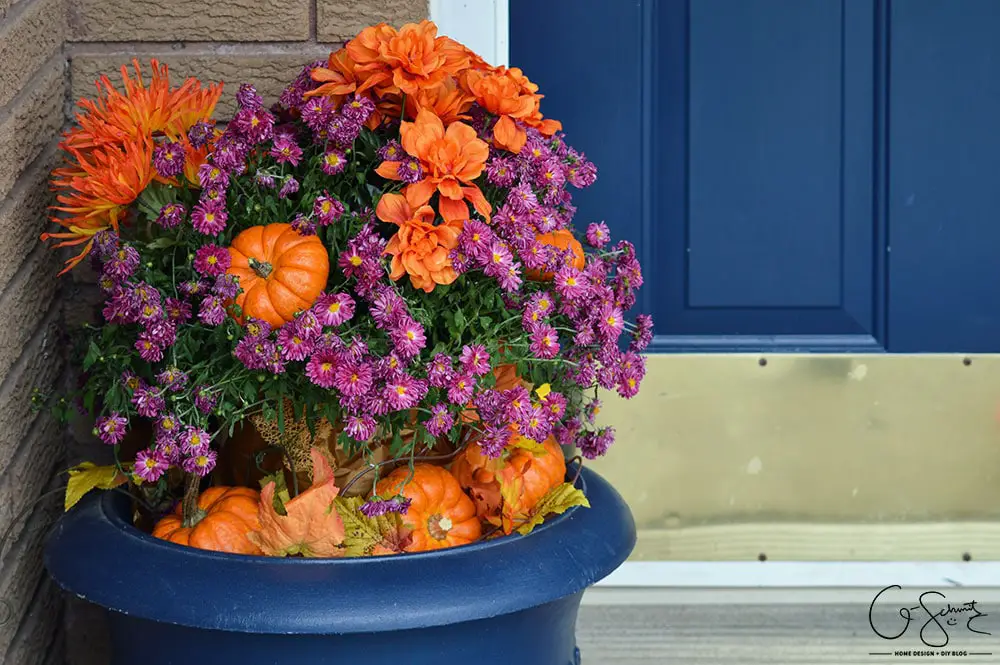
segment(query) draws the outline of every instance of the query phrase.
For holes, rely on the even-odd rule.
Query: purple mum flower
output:
[[[347,161],[344,153],[338,150],[329,150],[324,154],[321,167],[324,173],[328,175],[336,175],[340,173],[345,169]]]
[[[399,495],[386,500],[374,498],[370,499],[363,504],[359,509],[366,517],[373,518],[392,513],[406,514],[411,504],[411,499]]]
[[[475,376],[483,376],[487,374],[492,370],[489,362],[490,356],[486,350],[484,345],[477,344],[463,346],[459,359],[464,371]]]
[[[225,300],[231,300],[236,298],[240,291],[239,277],[234,274],[222,274],[217,277],[212,287],[212,293]]]
[[[352,319],[354,315],[356,302],[346,293],[322,294],[311,309],[320,323],[325,326],[338,326]]]
[[[217,188],[221,190],[225,189],[229,183],[229,174],[214,164],[204,163],[199,168],[198,173],[199,183],[202,189]]]
[[[439,403],[431,407],[431,415],[429,419],[424,422],[425,429],[433,436],[438,437],[449,431],[454,424],[454,417],[448,410],[446,405]]]
[[[138,414],[143,417],[150,418],[155,418],[163,412],[165,405],[165,401],[159,388],[143,386],[135,390],[131,399],[132,403],[136,408]]]
[[[258,94],[255,87],[251,84],[243,83],[240,86],[236,95],[236,100],[240,107],[251,110],[260,109],[263,105],[263,100],[262,96]]]
[[[215,407],[219,395],[212,393],[209,386],[201,385],[194,388],[194,399],[195,407],[203,414],[210,414]]]
[[[302,158],[303,152],[302,148],[290,137],[283,135],[276,139],[270,151],[270,155],[280,164],[290,164],[293,166],[297,166]]]
[[[116,445],[122,441],[126,435],[128,430],[128,420],[117,412],[112,412],[111,414],[98,418],[95,424],[95,433],[98,435],[102,442],[108,445]]]
[[[215,326],[221,325],[225,320],[226,316],[226,312],[221,298],[215,295],[205,296],[200,305],[198,315],[199,320],[208,325]]]
[[[165,229],[174,229],[183,221],[187,212],[185,207],[181,204],[177,203],[168,203],[161,208],[155,221],[158,225]]]
[[[205,276],[213,277],[225,274],[231,263],[231,257],[229,252],[226,248],[213,244],[206,244],[199,248],[195,253],[193,264],[194,270]]]
[[[173,178],[183,173],[186,155],[183,147],[180,143],[168,141],[160,144],[153,150],[153,164],[154,168],[159,175],[165,178]]]
[[[300,213],[295,215],[290,224],[293,229],[300,235],[305,236],[311,236],[316,235],[317,225],[304,215]]]
[[[600,249],[606,246],[610,239],[610,231],[607,225],[603,221],[589,224],[586,233],[586,237],[589,244],[594,247]]]
[[[189,426],[180,434],[179,441],[182,452],[188,455],[196,455],[201,454],[209,449],[211,441],[210,435],[205,429]]]
[[[326,226],[335,222],[343,215],[345,208],[341,202],[331,197],[325,191],[322,195],[317,197],[314,203],[313,209],[313,213],[320,225]]]
[[[182,462],[182,467],[186,472],[196,474],[203,477],[209,474],[215,466],[217,458],[217,453],[213,450],[208,450],[201,454],[187,458]]]
[[[278,196],[283,199],[299,191],[299,183],[293,176],[289,176],[279,190]]]
[[[188,384],[188,375],[184,372],[172,366],[167,368],[156,376],[156,380],[160,386],[172,392],[177,392],[183,389]]]
[[[134,473],[138,476],[145,482],[156,482],[169,468],[169,462],[161,452],[155,449],[146,449],[137,453],[133,469]]]
[[[377,421],[370,415],[365,414],[363,415],[350,415],[346,418],[344,431],[355,440],[363,442],[370,440],[375,434],[377,427]]]
[[[199,232],[205,235],[214,236],[222,232],[226,226],[228,214],[224,207],[214,204],[210,204],[200,201],[193,209],[191,217],[193,227]]]
[[[204,121],[198,121],[188,131],[188,139],[194,149],[200,148],[208,144],[210,140],[214,137],[215,131],[212,124]]]
[[[144,331],[139,337],[133,347],[138,351],[141,358],[147,362],[158,362],[163,359],[164,348],[156,343]]]

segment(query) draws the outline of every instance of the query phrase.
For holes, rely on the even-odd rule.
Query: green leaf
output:
[[[550,490],[538,503],[527,520],[516,527],[517,532],[522,535],[527,535],[537,526],[541,524],[550,515],[563,513],[575,506],[591,507],[589,502],[582,491],[576,488],[570,483],[563,483]]]
[[[379,545],[389,553],[402,551],[402,545],[406,536],[398,513],[390,513],[370,519],[360,512],[360,507],[366,500],[362,497],[338,497],[333,501],[344,524],[344,540],[345,556],[350,557],[370,556]]]
[[[454,319],[455,325],[460,333],[465,330],[466,324],[466,319],[464,314],[461,309],[456,309],[454,313]]]
[[[92,341],[91,341],[86,355],[83,361],[83,367],[84,371],[89,370],[98,360],[101,356],[101,352],[98,346]]]
[[[164,249],[169,247],[178,245],[179,243],[174,237],[162,236],[153,240],[146,245],[148,249]]]

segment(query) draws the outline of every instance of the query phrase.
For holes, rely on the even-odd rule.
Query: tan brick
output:
[[[0,163],[0,199],[5,198],[24,169],[31,163],[58,132],[64,120],[63,109],[65,94],[65,63],[60,53],[50,59],[43,69],[30,80],[23,89],[0,114],[0,155],[4,156]]]
[[[74,41],[153,41],[292,41],[309,39],[310,0],[215,0],[211,2],[200,0],[155,0],[138,4],[132,0],[70,0],[69,5],[69,40]]]
[[[14,459],[0,474],[0,533],[7,529],[13,520],[35,500],[57,475],[57,471],[65,468],[60,459],[63,445],[63,432],[55,419],[48,416],[43,416],[37,420],[31,432],[24,440]]]
[[[346,41],[352,38],[365,27],[383,22],[398,28],[407,23],[416,22],[429,17],[428,0],[317,0],[317,38],[329,42]]]
[[[23,0],[9,12],[0,28],[0,107],[6,105],[25,85],[36,71],[55,53],[61,49],[65,33],[65,12],[63,0]]]
[[[16,538],[3,559],[3,575],[0,579],[0,614],[3,620],[0,624],[0,653],[10,645],[24,616],[32,595],[44,575],[44,569],[37,564],[42,558],[44,540],[51,526],[62,512],[62,503],[58,494],[54,494],[39,502],[20,528],[15,527]],[[57,489],[62,483],[50,485],[49,489]]]
[[[0,321],[0,380],[4,379],[22,353],[25,346],[35,332],[40,322],[52,306],[54,292],[58,282],[56,275],[60,266],[58,253],[40,245],[29,257],[0,298],[0,310],[7,313]]]
[[[57,160],[54,145],[40,155],[18,180],[9,195],[0,205],[0,238],[4,239],[0,245],[0,292],[8,284],[25,258],[39,243],[38,236],[47,226],[48,207],[54,200],[48,186],[49,175]]]
[[[53,390],[65,364],[64,354],[57,348],[60,324],[58,308],[54,308],[34,335],[0,387],[0,470],[7,468],[38,415],[32,411],[31,395],[34,388],[44,391]]]
[[[291,83],[305,65],[315,60],[326,58],[330,48],[317,44],[290,49],[273,49],[278,52],[233,54],[197,51],[193,49],[165,50],[150,49],[136,56],[142,60],[148,61],[150,57],[155,57],[170,66],[171,79],[179,83],[192,75],[207,83],[223,82],[226,86],[215,116],[222,121],[231,118],[235,108],[235,95],[241,83],[248,82],[254,84],[269,104],[277,99],[283,89]],[[117,71],[120,66],[129,61],[132,55],[85,54],[77,52],[71,59],[72,99],[92,94],[94,80],[102,73]]]
[[[18,629],[17,633],[2,662],[14,665],[43,665],[58,634],[62,619],[62,594],[58,587],[47,577],[40,585],[29,607],[28,612]]]

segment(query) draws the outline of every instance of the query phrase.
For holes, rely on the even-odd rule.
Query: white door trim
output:
[[[477,53],[493,66],[508,65],[509,55],[509,11],[508,0],[429,0],[429,18],[438,25],[440,35],[451,37]]]
[[[1000,588],[1000,562],[903,562],[678,562],[654,561],[650,562],[626,562],[609,576],[598,583],[598,587],[619,588],[758,589],[813,589],[882,588],[896,583],[904,587],[938,588],[951,587]]]

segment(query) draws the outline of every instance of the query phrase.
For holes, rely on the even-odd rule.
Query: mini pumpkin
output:
[[[258,513],[259,493],[252,488],[216,486],[207,489],[199,495],[197,521],[191,526],[183,526],[182,504],[178,504],[173,513],[161,519],[153,528],[153,536],[171,542],[201,549],[240,554],[262,554],[261,550],[248,538],[248,534],[259,528]]]
[[[574,236],[571,231],[564,229],[559,229],[548,233],[538,235],[536,239],[540,244],[554,247],[560,250],[570,249],[572,253],[572,260],[571,265],[579,270],[585,268],[585,256],[583,246]],[[528,279],[535,281],[549,281],[554,278],[554,274],[550,272],[543,272],[533,268],[525,273]]]
[[[275,329],[293,320],[297,313],[312,306],[326,287],[330,267],[328,250],[316,235],[300,235],[290,224],[275,223],[248,228],[236,236],[228,249],[231,257],[231,264],[227,272],[238,277],[242,291],[234,302],[242,308],[241,320],[251,317],[266,321]]]
[[[549,437],[542,445],[545,454],[532,453],[531,447],[512,446],[508,458],[491,459],[483,454],[478,444],[470,445],[456,458],[451,467],[451,472],[473,500],[480,518],[496,525],[501,524],[504,515],[513,523],[528,517],[540,500],[552,489],[565,481],[566,465],[562,450],[553,437]],[[512,502],[504,502],[502,484],[509,485],[515,498]]]
[[[455,477],[444,468],[428,464],[416,464],[410,479],[410,467],[402,467],[395,470],[376,484],[375,492],[379,497],[387,498],[401,494],[411,501],[408,510],[402,517],[403,525],[412,530],[410,542],[404,548],[407,552],[433,550],[468,544],[480,538],[483,526],[476,515],[476,508],[472,501],[463,491]]]

